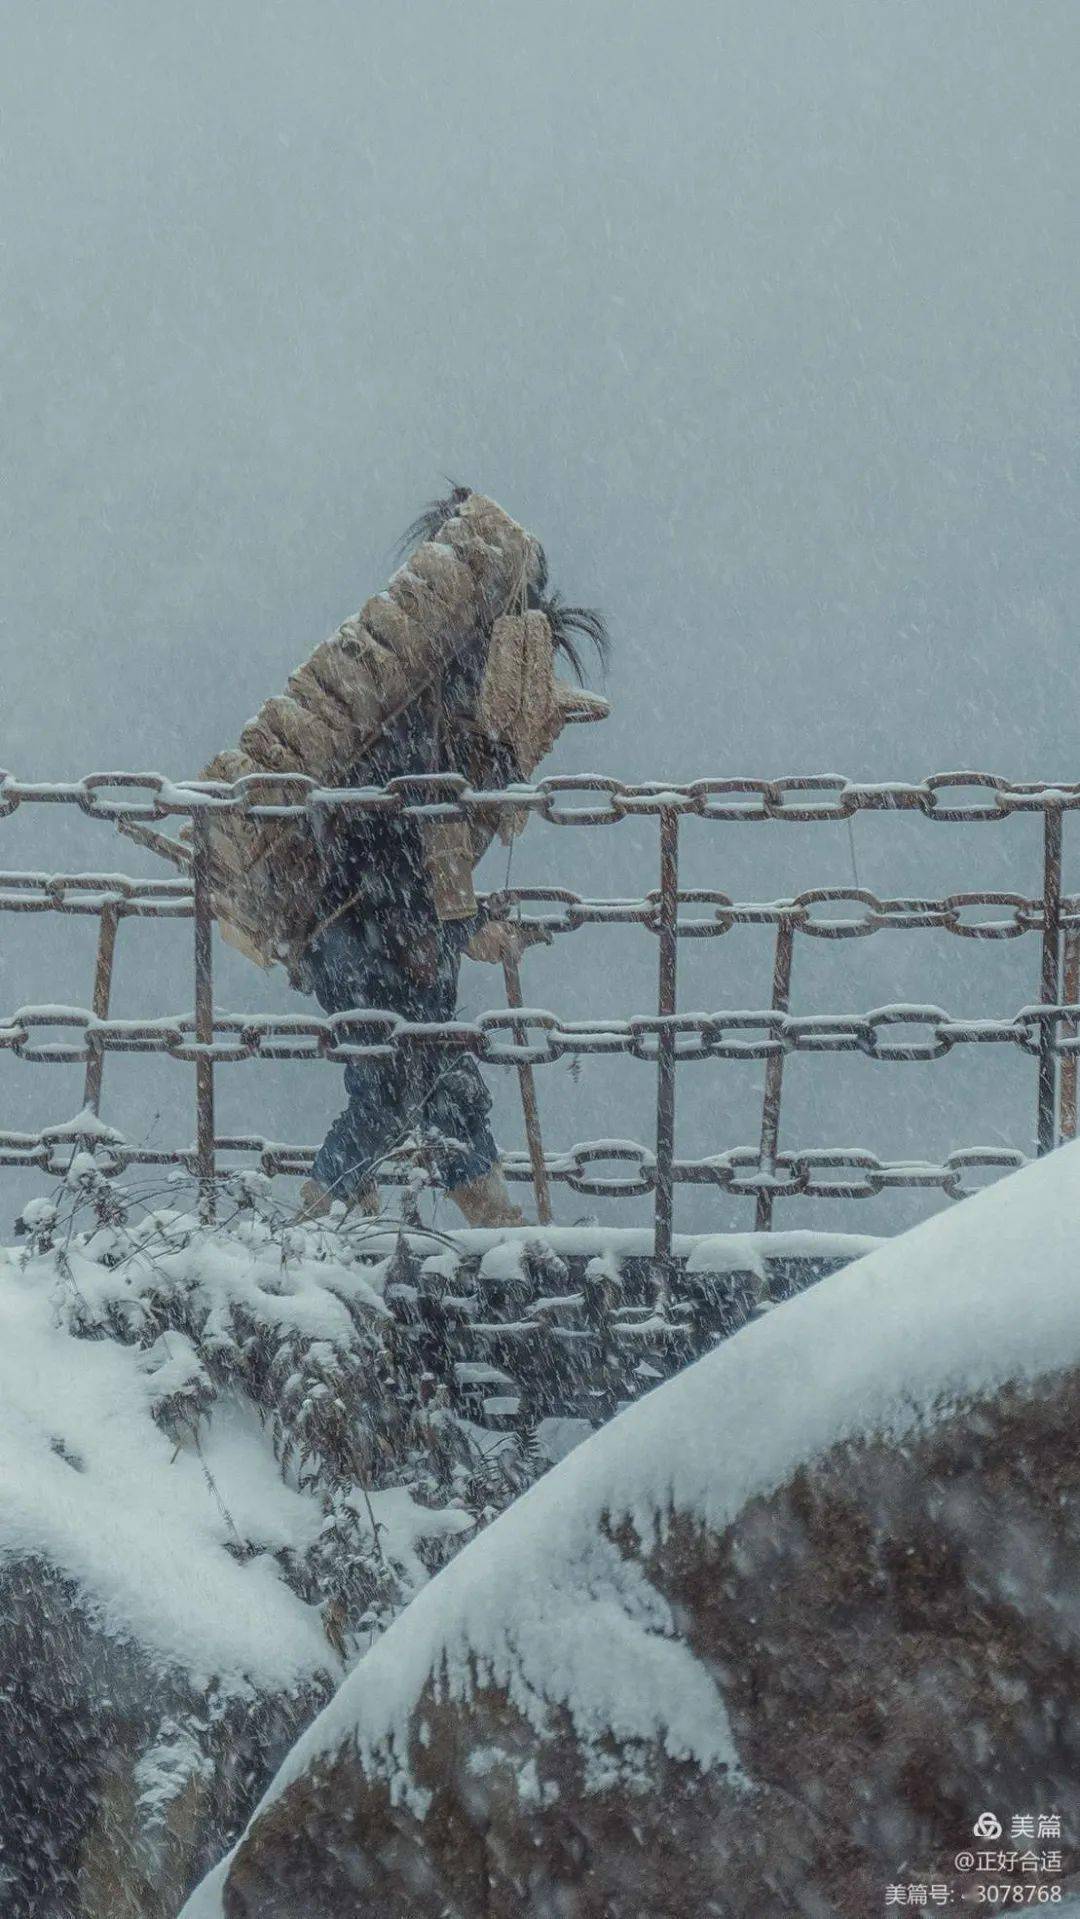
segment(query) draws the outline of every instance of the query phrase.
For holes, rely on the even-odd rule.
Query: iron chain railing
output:
[[[315,1148],[214,1133],[215,1069],[247,1060],[382,1060],[417,1047],[456,1048],[487,1064],[523,1069],[589,1054],[622,1054],[657,1067],[655,1149],[622,1140],[593,1141],[559,1154],[510,1154],[506,1166],[510,1179],[562,1182],[578,1193],[616,1197],[654,1196],[656,1258],[671,1256],[675,1186],[693,1183],[755,1199],[757,1227],[768,1230],[777,1198],[865,1198],[896,1188],[931,1189],[956,1199],[974,1190],[973,1176],[1024,1164],[1020,1150],[974,1147],[938,1162],[887,1162],[862,1150],[779,1150],[784,1061],[791,1052],[858,1053],[880,1062],[933,1062],[963,1045],[1010,1045],[1038,1061],[1035,1142],[1040,1154],[1076,1132],[1080,901],[1062,893],[1062,816],[1080,807],[1080,784],[1018,783],[980,772],[954,772],[915,783],[866,784],[831,775],[632,784],[601,776],[563,776],[493,792],[474,792],[458,774],[407,775],[381,788],[325,789],[296,775],[257,775],[235,783],[173,782],[157,774],[104,773],[69,782],[28,783],[0,773],[0,819],[26,804],[66,804],[130,832],[191,872],[155,882],[112,873],[0,872],[0,910],[96,916],[100,928],[91,1008],[32,1005],[0,1017],[0,1050],[29,1063],[83,1063],[87,1111],[98,1115],[105,1058],[113,1052],[163,1054],[196,1067],[195,1141],[182,1149],[139,1147],[88,1117],[33,1132],[0,1129],[0,1164],[60,1171],[80,1139],[90,1136],[114,1167],[172,1164],[197,1175],[209,1207],[220,1158],[240,1155],[272,1174],[307,1171]],[[213,1010],[212,906],[207,835],[211,815],[236,812],[262,821],[315,816],[331,811],[480,820],[489,826],[504,812],[533,812],[553,825],[590,828],[648,815],[659,820],[659,885],[639,899],[589,899],[565,888],[513,888],[486,897],[490,913],[516,916],[558,938],[589,925],[638,925],[658,938],[657,1012],[619,1020],[569,1020],[518,1004],[465,1021],[416,1024],[370,1009],[331,1016],[223,1014]],[[939,898],[881,897],[860,887],[813,889],[780,900],[739,902],[719,890],[679,888],[680,823],[829,822],[880,810],[913,812],[938,824],[992,823],[1025,812],[1043,817],[1042,892],[967,891]],[[801,1016],[790,1011],[795,938],[851,939],[891,930],[932,930],[975,941],[1040,936],[1039,1000],[1004,1019],[957,1018],[935,1005],[882,1006],[865,1012]],[[121,919],[190,918],[194,923],[194,1013],[133,1022],[109,1017],[113,956]],[[765,1069],[759,1144],[692,1160],[675,1153],[676,1068],[687,1060],[763,1061]],[[760,1011],[678,1011],[678,948],[681,939],[723,936],[742,924],[772,927],[775,939],[771,1003]],[[191,824],[191,851],[156,828],[177,817]],[[408,1178],[408,1164],[390,1160],[388,1181]]]
[[[425,815],[433,808],[449,817],[529,810],[557,825],[605,825],[630,817],[671,813],[730,823],[781,821],[800,823],[847,819],[862,811],[915,811],[938,823],[971,823],[1000,820],[1016,812],[1056,814],[1080,808],[1080,783],[1014,782],[981,771],[957,771],[934,775],[922,782],[863,783],[834,774],[792,776],[774,780],[750,778],[704,778],[685,784],[654,782],[632,784],[602,775],[563,775],[500,790],[473,790],[459,773],[420,773],[396,778],[377,788],[329,789],[302,775],[258,773],[233,782],[173,781],[157,773],[97,773],[69,782],[25,782],[0,771],[0,818],[26,803],[75,804],[87,815],[114,823],[123,819],[151,823],[204,811],[240,813],[265,820],[298,817],[320,808],[356,813]],[[583,793],[603,795],[603,803],[563,806],[559,797]],[[948,795],[970,790],[986,792],[989,799],[949,804]]]

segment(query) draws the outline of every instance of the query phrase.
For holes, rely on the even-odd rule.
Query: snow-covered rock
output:
[[[61,1188],[23,1208],[23,1245],[0,1254],[0,1866],[5,1919],[172,1919],[184,1894],[237,1835],[288,1746],[348,1669],[461,1544],[604,1418],[742,1322],[762,1293],[778,1298],[866,1248],[866,1241],[793,1235],[676,1244],[686,1274],[677,1287],[657,1280],[643,1231],[589,1228],[433,1234],[383,1218],[298,1225],[280,1191],[256,1174],[229,1175],[220,1186],[215,1225],[162,1200],[156,1175],[119,1184],[88,1150],[75,1155]]]
[[[1080,1144],[932,1219],[750,1325],[570,1452],[413,1599],[289,1755],[240,1845],[186,1907],[187,1919],[597,1919],[775,1919],[862,1919],[947,1884],[956,1902],[975,1885],[955,1859],[995,1846],[972,1836],[978,1815],[1062,1817],[1062,1838],[1036,1841],[1046,1887],[1065,1885],[1080,1865],[1075,1811],[1080,1762]],[[977,1880],[1031,1884],[1022,1840]]]
[[[360,1218],[299,1225],[279,1190],[256,1174],[223,1180],[213,1226],[164,1197],[156,1174],[113,1182],[92,1152],[79,1152],[56,1194],[24,1206],[22,1245],[0,1253],[0,1902],[5,1919],[171,1919],[185,1893],[238,1834],[294,1737],[393,1618],[470,1537],[608,1416],[773,1301],[866,1249],[867,1240],[794,1234],[677,1240],[674,1272],[658,1277],[643,1230],[587,1227],[443,1235]],[[163,1194],[181,1202],[185,1187],[169,1181]]]

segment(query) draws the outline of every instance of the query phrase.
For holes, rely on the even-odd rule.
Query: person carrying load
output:
[[[403,774],[458,773],[477,791],[528,780],[569,719],[603,718],[608,703],[555,676],[560,653],[582,677],[577,637],[590,639],[606,663],[608,636],[599,613],[565,605],[550,586],[542,546],[490,499],[457,486],[423,512],[405,537],[408,558],[388,584],[291,676],[285,695],[267,700],[241,734],[239,747],[217,754],[202,778],[244,782],[254,797],[260,774],[300,774],[325,787],[377,787]],[[209,846],[214,907],[223,936],[264,967],[282,960],[293,983],[331,1013],[377,1008],[416,1023],[454,1019],[462,954],[484,962],[519,956],[526,930],[488,917],[473,891],[473,869],[497,831],[508,839],[528,815],[494,809],[490,819],[426,820],[328,807],[309,820],[255,821],[241,814],[210,815]],[[521,1224],[524,1216],[510,1197],[488,1122],[491,1099],[474,1059],[453,1047],[403,1046],[390,1060],[351,1060],[345,1068],[346,1108],[331,1126],[300,1195],[303,1217],[322,1216],[336,1198],[370,1213],[378,1210],[377,1170],[394,1148],[419,1135],[427,1167],[472,1226]]]

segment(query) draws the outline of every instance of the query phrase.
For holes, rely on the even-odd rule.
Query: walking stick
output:
[[[523,1061],[517,1068],[539,1224],[548,1224],[552,1220],[548,1175],[545,1167],[532,1064]],[[504,953],[503,968],[508,1006],[512,1009],[523,1007],[518,960]],[[513,1030],[516,1044],[525,1044],[524,1027],[515,1026]]]

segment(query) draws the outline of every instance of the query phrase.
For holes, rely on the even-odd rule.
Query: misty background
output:
[[[400,531],[447,475],[493,495],[545,541],[558,585],[607,613],[615,639],[607,725],[567,732],[543,771],[599,771],[631,779],[829,771],[883,781],[972,766],[1019,778],[1077,778],[1077,229],[1080,21],[1074,0],[751,0],[349,4],[10,0],[0,19],[4,497],[0,764],[30,780],[127,766],[192,777],[319,640],[386,582]],[[682,882],[757,899],[855,880],[882,894],[1041,888],[1038,824],[1028,819],[966,828],[870,815],[848,828],[686,824]],[[787,1068],[782,1146],[859,1143],[890,1157],[1034,1140],[1035,1063],[1014,1048],[967,1048],[931,1067],[794,1056]],[[794,1009],[854,1011],[901,999],[1002,1016],[1037,996],[1038,940],[993,943],[885,931],[868,940],[796,944]],[[525,961],[526,1000],[572,1017],[655,1011],[656,942],[642,931],[581,930]],[[514,855],[514,881],[638,896],[657,882],[654,821],[588,831],[532,824]],[[548,1149],[603,1135],[652,1140],[653,1072],[638,1061],[537,1068]],[[0,914],[0,1014],[28,1002],[89,1004],[94,930],[88,920]],[[342,1099],[329,1067],[232,1066],[218,1072],[218,1128],[315,1143]],[[157,863],[70,808],[27,806],[0,824],[0,868],[153,872]],[[681,1067],[678,1149],[693,1156],[757,1141],[762,1066]],[[102,1114],[134,1138],[182,1144],[193,1135],[191,1067],[109,1057]],[[190,929],[127,921],[120,927],[114,1012],[132,1016],[190,1008]],[[766,1005],[772,941],[742,928],[680,947],[682,1008]],[[0,1129],[66,1118],[81,1105],[81,1069],[27,1065],[0,1051]],[[939,1203],[919,1194],[854,1205],[778,1204],[777,1223],[892,1230]],[[280,975],[266,979],[218,945],[218,1005],[304,1010]],[[752,1223],[752,1203],[682,1188],[676,1219],[688,1228]],[[515,1075],[490,1068],[501,1139],[521,1143]],[[464,964],[462,1012],[500,1002],[499,971]],[[556,1188],[558,1217],[648,1217]],[[2,1219],[47,1182],[23,1172],[0,1176]],[[1066,820],[1067,882],[1080,887],[1080,824]]]

